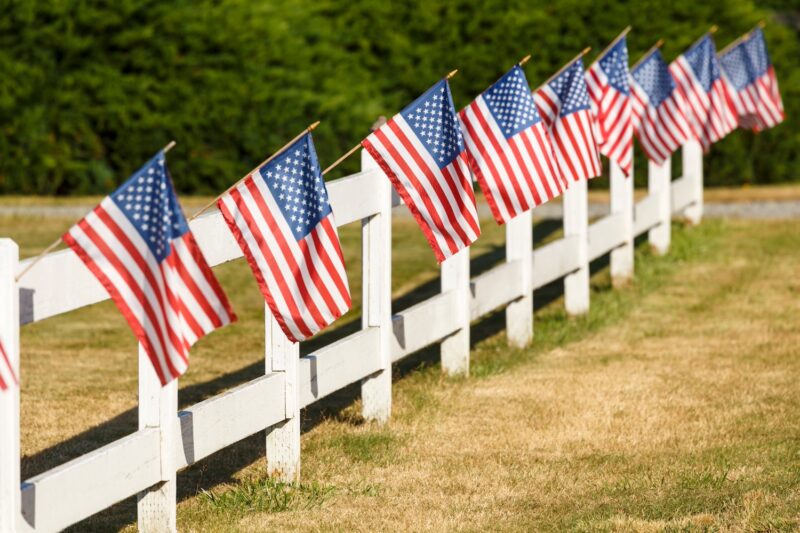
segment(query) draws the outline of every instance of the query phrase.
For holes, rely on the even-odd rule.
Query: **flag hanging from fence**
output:
[[[720,74],[720,68],[713,39],[709,33],[670,64],[670,71],[675,81],[682,99],[684,110],[693,134],[707,151],[712,144],[720,140],[737,127],[737,118],[730,93]]]
[[[381,167],[423,231],[439,262],[451,256],[475,241],[480,233],[477,211],[465,149],[448,82],[444,78],[362,141],[362,145]]]
[[[656,49],[640,60],[632,70],[630,81],[634,131],[645,153],[650,160],[660,165],[690,137],[691,133],[676,86],[660,51]]]
[[[626,176],[630,176],[633,158],[633,126],[631,120],[631,112],[627,44],[624,34],[611,48],[595,61],[586,74],[587,87],[595,120],[595,131],[597,143],[601,153],[618,164]]]
[[[523,70],[520,66],[516,65],[458,114],[466,142],[468,160],[497,222],[502,224],[518,215],[559,195],[564,190],[558,174],[546,128],[540,117]]]
[[[0,339],[0,393],[18,385],[18,379],[14,370],[12,363],[3,343]]]
[[[740,43],[721,54],[719,58],[723,73],[728,82],[741,126],[758,131],[773,127],[784,120],[784,110],[774,69],[770,61],[762,29],[757,27]]]
[[[578,57],[553,79],[544,84],[534,95],[540,114],[548,127],[561,177],[568,182],[596,177],[602,173],[596,142],[594,138],[590,103],[584,75],[583,61]]]
[[[307,133],[270,161],[256,170],[217,201],[218,207],[246,257],[270,310],[288,338],[294,342],[309,338],[348,311],[352,305],[342,252],[332,211],[311,134]]]
[[[206,262],[190,230],[178,201],[161,151],[135,173],[120,187],[66,233],[62,237],[103,285],[126,319],[148,356],[163,385],[183,374],[188,367],[188,350],[199,338],[236,319],[227,298]]]

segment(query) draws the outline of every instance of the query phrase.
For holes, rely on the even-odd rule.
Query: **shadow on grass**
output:
[[[193,464],[178,474],[178,500],[182,501],[216,485],[233,482],[235,474],[265,456],[265,431],[261,431]],[[22,458],[22,478],[26,479],[137,431],[137,408],[124,412],[102,424],[36,454]],[[352,424],[360,424],[360,420],[343,415],[343,411],[360,397],[360,383],[354,383],[322,399],[303,410],[301,414],[303,432],[309,431],[325,419],[333,419]],[[182,408],[214,396],[240,384],[262,376],[264,372],[263,362],[258,362],[207,382],[185,387],[179,391],[179,403]],[[136,521],[136,498],[131,497],[73,526],[70,530],[117,530]],[[439,345],[432,345],[413,354],[393,365],[393,381],[398,381],[419,368],[439,365]],[[471,329],[471,348],[506,329],[504,313],[501,309],[474,323]],[[439,279],[437,278],[393,299],[392,309],[398,311],[423,301],[440,292]],[[358,331],[361,324],[356,320],[304,343],[301,348],[302,354],[307,354]],[[475,276],[490,269],[505,258],[504,246],[493,246],[491,250],[471,259],[471,275]],[[539,310],[563,296],[563,281],[558,280],[534,292],[534,309]],[[534,229],[537,245],[549,241],[562,227],[561,221],[549,219],[537,222]],[[593,274],[608,266],[608,257],[604,256],[590,265]]]

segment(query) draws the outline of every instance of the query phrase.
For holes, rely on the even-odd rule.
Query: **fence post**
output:
[[[383,369],[362,380],[361,386],[362,402],[362,415],[366,420],[384,423],[390,419],[392,404],[392,374],[391,343],[392,327],[391,290],[392,190],[388,178],[380,172],[373,177],[379,184],[380,212],[362,221],[362,328],[378,327],[380,337],[379,354]],[[361,150],[361,163],[362,171],[381,169],[366,150]]]
[[[567,313],[571,315],[582,314],[588,312],[590,296],[588,248],[588,180],[581,180],[576,182],[572,182],[563,195],[563,225],[565,237],[578,237],[577,253],[578,269],[564,277],[565,306]]]
[[[17,384],[8,382],[9,388],[5,391],[0,391],[0,531],[15,531],[21,528],[20,477],[20,446],[19,391]],[[19,326],[18,291],[15,279],[18,261],[18,246],[12,239],[0,239],[0,336],[14,376],[19,377]],[[10,377],[4,371],[3,376]]]
[[[671,158],[668,157],[660,166],[652,161],[648,161],[648,194],[658,196],[658,214],[659,224],[648,231],[648,236],[650,246],[656,254],[662,255],[668,252],[671,240]]]
[[[683,177],[688,178],[691,185],[693,201],[684,211],[684,215],[691,223],[696,225],[700,223],[703,215],[703,152],[700,143],[694,139],[690,139],[682,146],[682,165]]]
[[[510,303],[506,308],[506,326],[508,342],[513,346],[524,347],[531,342],[533,335],[533,302],[532,281],[533,239],[532,210],[528,210],[514,218],[506,223],[506,262],[520,261],[522,275],[519,281],[522,297]]]
[[[139,399],[138,411],[140,429],[155,428],[159,430],[161,482],[137,495],[138,517],[138,527],[140,531],[151,532],[176,532],[177,477],[175,461],[177,441],[178,422],[177,418],[178,392],[178,380],[175,379],[163,387],[144,348],[139,343],[138,352]]]
[[[627,178],[617,163],[610,161],[610,213],[622,213],[624,223],[623,228],[624,244],[612,250],[610,254],[610,269],[613,286],[622,286],[630,281],[634,273],[634,233],[633,229],[634,215],[634,180],[632,167],[631,176]]]
[[[285,420],[266,429],[266,454],[268,474],[286,483],[298,482],[300,477],[300,416],[298,379],[299,355],[299,343],[293,343],[286,336],[273,316],[269,308],[265,303],[265,373],[280,373],[284,375],[285,392],[284,396],[285,412]]]
[[[455,306],[451,311],[456,317],[460,329],[442,340],[440,347],[441,363],[443,372],[450,376],[461,375],[465,376],[469,374],[470,348],[470,248],[466,247],[444,261],[441,265],[441,293],[454,291],[456,296]]]

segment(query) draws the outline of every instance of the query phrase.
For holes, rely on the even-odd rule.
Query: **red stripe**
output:
[[[216,307],[215,303],[221,305],[225,312],[225,316],[220,316],[216,309],[212,310],[215,316],[217,316],[221,325],[238,320],[227,297],[218,281],[204,257],[200,249],[191,232],[187,232],[182,238],[196,265],[214,294],[216,298],[216,302],[209,302],[209,305]],[[210,315],[209,317],[216,324],[217,322]]]
[[[442,171],[447,183],[451,184],[451,192],[456,198],[462,219],[468,224],[473,232],[476,236],[480,235],[480,229],[475,215],[476,209],[476,203],[472,187],[471,179],[464,171],[464,166],[468,170],[469,166],[466,159],[466,153],[462,153],[447,167],[445,167]],[[464,245],[468,245],[473,241],[468,238],[464,241]],[[465,199],[462,193],[467,196]]]
[[[516,134],[510,139],[507,140],[509,146],[513,155],[514,156],[526,182],[528,188],[533,198],[533,205],[536,206],[543,204],[543,200],[539,194],[534,181],[534,176],[517,144],[517,140],[522,143],[522,147],[528,155],[534,166],[533,171],[541,176],[542,170],[532,146],[526,136],[526,134],[533,126]],[[525,212],[531,207],[526,205]]]
[[[536,140],[542,151],[547,167],[548,175],[542,174],[542,181],[550,199],[554,198],[557,195],[552,191],[548,182],[552,179],[555,183],[558,190],[559,194],[563,192],[561,177],[556,167],[556,163],[554,160],[553,148],[546,131],[538,126],[533,126],[532,132]]]
[[[2,357],[14,383],[18,385],[18,379],[14,371],[14,369],[2,343],[0,343],[0,354]],[[0,373],[0,389],[7,389],[8,385],[3,379]]]
[[[340,295],[348,308],[352,305],[351,296],[345,281],[335,267],[332,260],[323,247],[320,237],[316,232],[320,230],[318,227],[312,234],[318,254],[322,259]],[[342,271],[346,273],[344,260],[338,238],[333,225],[331,222],[330,217],[326,216],[320,223],[321,231],[324,231],[338,255],[338,259],[342,267]]]
[[[571,145],[576,154],[576,156],[583,172],[582,177],[584,179],[588,179],[590,171],[587,167],[587,161],[584,160],[581,150],[579,148],[579,144],[572,130],[572,125],[567,122],[567,117],[562,117],[561,120],[563,127]],[[580,130],[580,132],[584,146],[586,145],[586,136],[578,116],[576,113],[572,113],[572,118],[576,125]],[[587,148],[587,155],[591,157],[589,150]]]

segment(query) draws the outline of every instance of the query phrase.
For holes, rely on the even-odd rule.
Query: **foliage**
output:
[[[377,116],[393,114],[452,68],[462,69],[452,83],[456,104],[462,106],[528,52],[534,56],[526,68],[531,85],[537,84],[587,44],[599,50],[628,23],[635,27],[629,39],[633,59],[663,36],[667,58],[674,57],[713,23],[720,25],[717,43],[727,43],[765,17],[769,22],[766,32],[790,120],[761,136],[739,131],[714,147],[707,163],[710,184],[800,180],[798,153],[800,130],[791,119],[800,112],[800,27],[792,3],[773,0],[768,7],[758,7],[753,0],[660,1],[527,0],[411,0],[407,2],[320,0],[253,1],[249,0],[144,0],[4,0],[0,27],[0,192],[51,194],[106,193],[172,138],[179,142],[169,161],[175,182],[183,192],[211,193],[220,191],[314,120],[324,121],[315,133],[322,162],[330,162],[365,136]],[[358,165],[355,157],[344,168],[353,171]]]

